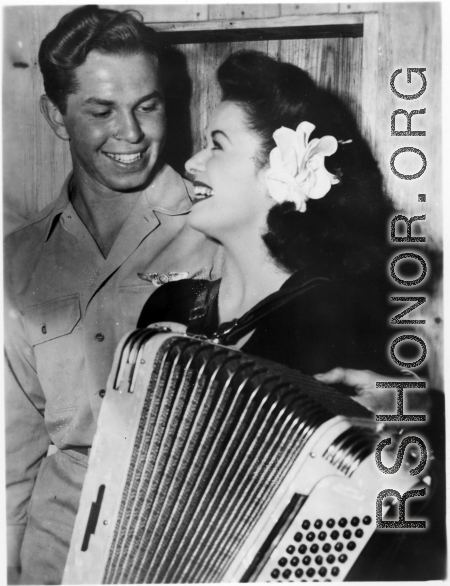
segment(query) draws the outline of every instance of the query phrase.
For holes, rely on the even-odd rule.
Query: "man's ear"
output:
[[[45,93],[40,99],[40,109],[45,118],[57,136],[61,139],[66,141],[71,140],[68,133],[64,122],[63,117],[58,108],[50,99]]]

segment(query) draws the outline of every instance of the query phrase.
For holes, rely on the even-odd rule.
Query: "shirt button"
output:
[[[104,335],[100,333],[98,333],[95,337],[98,342],[100,342],[104,341]]]
[[[45,325],[43,325],[42,328],[42,333],[45,334],[47,333],[47,330]]]
[[[99,392],[100,399],[101,398],[103,398],[104,397],[106,392],[105,389],[101,389]]]

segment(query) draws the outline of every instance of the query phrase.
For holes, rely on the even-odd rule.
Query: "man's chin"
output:
[[[108,182],[109,186],[115,191],[126,193],[133,193],[138,191],[142,191],[149,186],[156,173],[156,168],[152,168],[139,173],[131,173],[127,176],[118,176],[113,178],[109,177]]]

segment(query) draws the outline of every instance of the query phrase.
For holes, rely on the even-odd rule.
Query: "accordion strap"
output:
[[[296,286],[281,289],[268,296],[241,317],[220,325],[210,337],[216,342],[226,345],[234,344],[245,335],[253,330],[260,321],[298,296],[303,294],[324,282],[330,282],[327,278],[318,277]],[[191,311],[188,333],[197,334],[206,334],[207,330],[206,324],[211,323],[211,318],[214,305],[217,301],[221,281],[215,281],[212,286],[203,290],[197,298],[196,304]]]

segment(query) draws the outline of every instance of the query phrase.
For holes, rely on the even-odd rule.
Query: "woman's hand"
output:
[[[387,382],[395,379],[381,375],[369,370],[359,370],[336,367],[328,372],[314,375],[314,377],[321,382],[331,385],[338,384],[344,384],[354,389],[357,395],[351,398],[376,414],[396,414],[397,390],[394,388],[387,389],[381,388],[376,388],[376,382]]]

